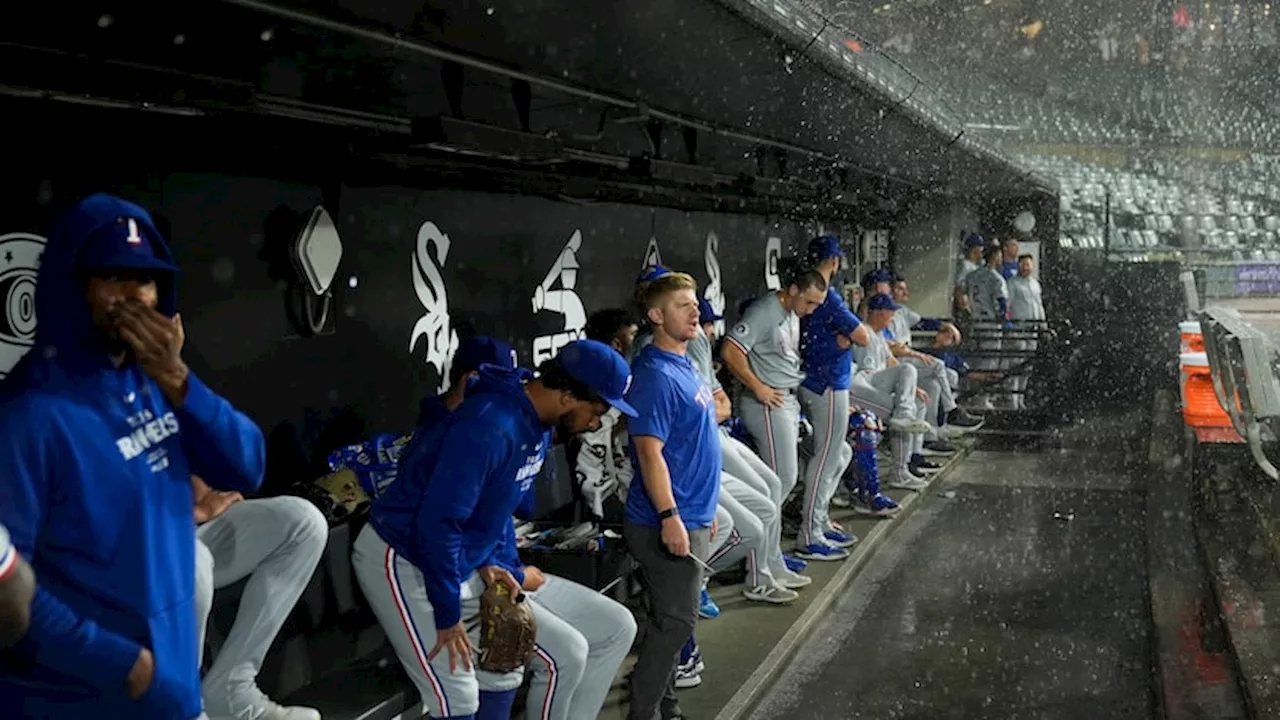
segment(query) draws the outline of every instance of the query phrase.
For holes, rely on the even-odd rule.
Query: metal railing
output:
[[[1257,465],[1271,480],[1280,480],[1280,471],[1268,455],[1266,447],[1280,437],[1280,379],[1277,375],[1276,351],[1264,334],[1242,319],[1238,312],[1230,308],[1214,307],[1201,312],[1199,317],[1216,396],[1220,405],[1225,409],[1236,431],[1244,438]]]

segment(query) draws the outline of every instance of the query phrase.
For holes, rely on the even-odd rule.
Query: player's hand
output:
[[[915,393],[917,398],[922,402],[928,403],[929,399],[929,394],[920,388],[916,388]]]
[[[536,591],[545,584],[546,580],[540,569],[534,566],[527,566],[523,567],[524,575],[523,591],[532,592]]]
[[[181,356],[181,351],[185,341],[185,335],[180,316],[169,318],[155,310],[137,302],[124,302],[115,307],[113,316],[118,334],[131,348],[140,368],[157,382],[173,404],[180,406],[189,371]]]
[[[154,659],[151,651],[144,647],[140,651],[135,662],[126,679],[126,689],[130,698],[137,699],[147,692],[151,685],[154,677]]]
[[[754,395],[760,403],[768,407],[779,408],[785,404],[785,393],[779,390],[763,384],[760,389],[755,391]]]
[[[499,566],[492,565],[481,568],[479,571],[480,576],[487,586],[492,586],[496,584],[504,585],[507,589],[512,599],[518,597],[522,591],[521,585],[517,582],[512,574],[507,570]]]
[[[842,350],[846,350],[852,347],[852,341],[848,336],[841,334],[836,334],[836,343],[838,348]]]
[[[428,662],[432,661],[441,651],[447,649],[449,658],[450,671],[456,673],[460,666],[467,671],[472,671],[472,647],[464,624],[460,621],[456,626],[441,630],[437,630],[437,642],[428,655]]]
[[[718,534],[719,527],[718,526],[718,518],[713,517],[712,522],[710,528],[710,533],[709,537],[711,541],[715,540]]]
[[[681,519],[677,516],[664,519],[661,526],[661,539],[665,548],[673,555],[679,557],[687,557],[690,552],[690,543],[688,533]]]
[[[195,521],[197,525],[205,523],[218,517],[233,504],[244,499],[240,492],[226,492],[213,490],[208,493],[196,504],[194,509]]]

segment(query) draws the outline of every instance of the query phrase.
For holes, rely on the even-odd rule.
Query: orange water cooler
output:
[[[1203,352],[1183,352],[1180,356],[1182,405],[1185,424],[1194,428],[1232,428],[1231,419],[1218,401],[1214,388],[1207,354]]]

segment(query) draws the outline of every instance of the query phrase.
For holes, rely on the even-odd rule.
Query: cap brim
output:
[[[137,255],[111,259],[103,261],[86,263],[80,267],[89,270],[149,270],[175,273],[180,272],[176,266],[157,257],[151,256]]]
[[[610,398],[604,397],[605,402],[614,408],[618,409],[622,414],[633,418],[638,417],[638,413],[631,405],[621,398]]]

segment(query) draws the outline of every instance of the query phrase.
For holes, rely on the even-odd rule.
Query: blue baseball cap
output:
[[[871,296],[867,303],[868,310],[872,311],[883,310],[891,310],[895,311],[902,306],[896,303],[890,295],[882,293]]]
[[[839,237],[827,235],[816,237],[810,241],[807,251],[808,258],[814,262],[821,262],[833,257],[845,258],[845,253],[841,247]]]
[[[723,319],[723,315],[716,313],[708,298],[702,297],[699,301],[700,323],[704,324],[719,321]]]
[[[463,374],[479,370],[482,365],[493,365],[508,370],[514,370],[517,364],[517,353],[511,345],[499,339],[488,336],[474,336],[461,344],[455,353],[452,362],[452,367]]]
[[[863,276],[861,285],[867,290],[882,282],[888,283],[892,283],[892,274],[886,269],[880,268],[869,271]]]
[[[969,235],[965,238],[964,245],[966,249],[970,249],[978,247],[983,247],[985,244],[985,239],[980,234],[974,233]]]
[[[623,357],[609,345],[593,340],[577,340],[565,345],[556,356],[560,366],[573,378],[584,384],[607,403],[629,417],[637,417],[638,413],[624,398],[631,386],[632,378],[629,366]]]
[[[661,265],[654,265],[644,269],[641,274],[636,280],[636,284],[653,281],[672,272],[671,270]]]
[[[148,217],[122,214],[113,221],[103,225],[85,237],[76,256],[76,264],[79,268],[97,270],[117,269],[162,271],[174,274],[179,270],[174,264],[158,255],[155,248],[164,246],[164,242]],[[123,201],[118,201],[122,212],[136,206]]]

